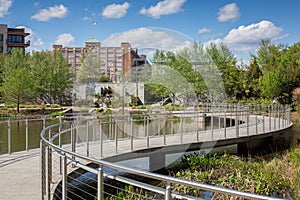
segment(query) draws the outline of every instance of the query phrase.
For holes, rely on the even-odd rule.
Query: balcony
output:
[[[8,41],[7,39],[7,46],[10,47],[26,47],[30,46],[30,40],[29,40],[25,42],[13,41]]]

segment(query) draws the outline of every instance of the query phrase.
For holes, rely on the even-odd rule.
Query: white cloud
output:
[[[0,17],[2,17],[7,14],[8,14],[8,11],[12,4],[12,0],[0,0]]]
[[[125,42],[129,42],[133,48],[145,49],[149,48],[165,50],[173,50],[178,49],[193,40],[182,34],[178,32],[167,29],[153,28],[137,28],[139,29],[134,29],[120,34],[116,34],[111,36],[101,43],[104,46],[120,46],[120,43]]]
[[[255,24],[251,24],[247,26],[241,26],[236,29],[232,29],[224,38],[224,43],[228,44],[229,45],[234,45],[242,49],[249,49],[254,48],[259,45],[262,39],[269,39],[272,41],[277,41],[287,36],[282,34],[282,28],[275,26],[272,22],[268,21],[262,21],[260,22]]]
[[[74,43],[75,39],[72,35],[73,34],[67,33],[62,33],[64,34],[60,34],[57,38],[55,42],[56,45],[68,46],[73,43]]]
[[[117,19],[122,17],[126,15],[127,11],[130,6],[131,5],[127,2],[126,2],[122,4],[112,4],[105,7],[101,15],[102,16],[108,18],[115,18]]]
[[[232,50],[234,51],[237,57],[242,60],[243,57],[250,52],[255,52],[258,48],[260,44],[262,39],[268,39],[274,42],[278,41],[283,38],[287,36],[287,34],[283,34],[282,28],[278,27],[269,21],[260,21],[260,22],[252,24],[245,26],[240,26],[236,29],[232,29],[224,38],[219,38],[208,41],[204,43],[204,46],[208,46],[211,43],[222,43],[228,46]]]
[[[181,10],[182,5],[187,1],[185,0],[175,0],[177,1],[171,0],[166,0],[158,2],[155,6],[151,6],[149,9],[143,8],[139,11],[141,12],[139,13],[150,16],[154,18],[160,18],[161,15],[165,15],[177,13],[181,11],[182,9]]]
[[[208,33],[212,31],[211,30],[207,28],[202,28],[198,30],[198,34]]]
[[[44,9],[40,10],[37,14],[34,15],[30,18],[39,21],[48,21],[52,18],[64,18],[68,13],[68,8],[61,4],[62,5],[56,5],[53,7],[49,7],[48,9]]]
[[[218,16],[218,20],[221,22],[233,21],[237,20],[240,16],[240,15],[239,9],[236,3],[230,3],[232,4],[228,4],[223,7],[219,9]]]

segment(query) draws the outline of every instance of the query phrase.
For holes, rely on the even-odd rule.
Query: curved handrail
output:
[[[72,124],[74,122],[64,122],[52,125],[42,130],[41,135],[42,142],[41,143],[41,154],[44,155],[44,147],[46,146],[53,150],[57,151],[61,156],[65,156],[70,162],[74,163],[78,162],[73,158],[82,159],[88,162],[94,163],[99,165],[98,173],[103,169],[100,169],[104,166],[125,172],[135,174],[140,176],[162,181],[169,183],[172,183],[184,185],[207,191],[215,192],[241,197],[255,199],[278,199],[272,197],[260,195],[244,192],[234,190],[200,183],[197,183],[180,179],[158,174],[141,170],[134,169],[116,164],[107,161],[94,158],[69,150],[53,143],[54,140],[61,134],[65,133],[68,131],[60,132],[52,136],[51,135],[47,140],[47,132],[51,132],[51,129],[58,128],[64,125],[68,124]],[[88,119],[84,119],[76,122],[84,122],[96,120],[101,120],[97,118],[90,118]],[[123,119],[129,116],[115,116],[116,119],[120,118]],[[75,130],[75,126],[71,126],[70,131]],[[291,122],[285,127],[291,127]],[[192,112],[189,114],[193,114],[196,112]],[[101,191],[97,194],[101,195]]]

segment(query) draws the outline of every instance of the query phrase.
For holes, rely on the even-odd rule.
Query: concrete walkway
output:
[[[0,155],[0,200],[40,200],[40,184],[39,153],[39,149],[34,149],[34,150],[18,152],[9,154]]]

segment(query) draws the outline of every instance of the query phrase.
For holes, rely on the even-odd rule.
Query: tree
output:
[[[5,62],[5,67],[2,76],[3,84],[2,82],[1,90],[4,94],[5,102],[9,103],[9,102],[17,104],[17,112],[20,113],[20,103],[28,101],[32,95],[33,79],[30,72],[30,66],[28,60],[29,55],[24,53],[23,49],[13,49],[12,54],[6,57]]]
[[[237,97],[240,95],[241,87],[240,70],[238,69],[236,64],[237,62],[235,57],[225,44],[221,44],[223,43],[219,44],[211,43],[206,49],[206,50],[217,68],[220,72],[222,77],[225,89],[226,95],[229,97]]]
[[[243,89],[245,97],[248,98],[254,97],[255,98],[259,98],[260,96],[259,80],[262,75],[262,71],[261,71],[257,62],[257,58],[254,56],[252,56],[249,66],[250,67],[247,67],[243,73],[243,79],[242,81],[243,85]]]
[[[72,74],[66,61],[60,51],[55,51],[53,55],[52,56],[51,64],[52,68],[52,74],[51,72],[52,77],[50,77],[52,84],[50,84],[50,91],[52,90],[53,99],[58,103],[61,104],[65,101],[70,101],[71,88],[72,89],[73,88],[74,78],[73,74]]]
[[[258,49],[257,62],[262,72],[262,76],[272,76],[273,78],[278,77],[273,74],[268,74],[271,72],[276,71],[281,78],[280,83],[269,83],[280,88],[273,89],[273,93],[275,89],[275,97],[279,99],[281,103],[292,103],[292,93],[295,88],[299,86],[300,82],[300,44],[297,43],[289,47],[281,44],[279,45],[275,45],[270,42],[270,40],[262,40],[260,48]],[[261,90],[265,90],[266,85],[265,87],[264,83],[259,85],[265,88],[261,88]],[[261,80],[267,80],[271,77],[266,77]],[[277,91],[280,91],[281,93],[277,95]],[[263,92],[266,93],[266,91]]]
[[[273,100],[277,98],[282,94],[284,83],[284,76],[281,72],[277,71],[270,71],[260,78],[259,83],[262,95],[264,97],[270,100]]]
[[[92,53],[93,52],[87,52],[83,57],[81,63],[82,63],[76,76],[78,77],[76,77],[80,84],[81,83],[88,84],[88,85],[91,83],[99,82],[99,79],[102,74],[100,72],[100,62],[99,57],[94,57]]]
[[[55,51],[54,53],[44,52],[37,53],[33,52],[30,60],[31,68],[31,72],[35,78],[33,81],[34,85],[33,90],[37,99],[35,100],[50,103],[56,103],[61,104],[65,101],[69,101],[67,96],[70,96],[70,90],[73,86],[73,76],[63,56],[59,51]]]

